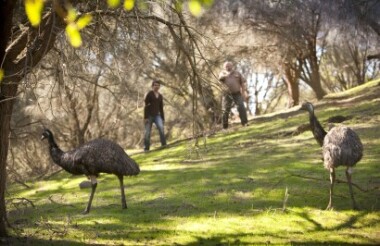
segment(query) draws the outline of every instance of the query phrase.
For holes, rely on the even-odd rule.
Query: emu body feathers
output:
[[[101,173],[115,174],[119,179],[121,192],[122,208],[127,208],[127,206],[124,192],[123,177],[137,175],[140,171],[138,164],[131,158],[130,158],[120,146],[114,142],[104,139],[96,139],[88,142],[70,151],[64,152],[58,147],[50,130],[45,129],[42,135],[41,139],[48,139],[49,144],[50,154],[54,162],[68,172],[75,175],[83,174],[91,179],[92,187],[90,198],[84,213],[88,213],[90,210],[92,201],[97,185],[96,177]]]
[[[96,176],[100,173],[106,173],[125,176],[136,175],[140,172],[139,168],[135,161],[125,154],[124,150],[117,144],[109,140],[103,139],[96,139],[86,143],[83,145],[75,149],[61,154],[57,154],[56,151],[52,151],[51,155],[55,163],[59,165],[67,171],[73,174],[95,175]]]
[[[329,131],[324,139],[322,152],[323,151],[324,166],[328,169],[337,167],[343,165],[343,166],[352,167],[356,165],[356,163],[360,161],[363,155],[363,147],[359,137],[352,129],[345,126],[338,126],[333,128]]]

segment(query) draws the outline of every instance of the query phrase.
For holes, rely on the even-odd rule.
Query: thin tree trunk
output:
[[[321,84],[321,80],[319,68],[319,64],[317,55],[316,46],[316,37],[311,38],[313,39],[307,40],[307,42],[309,49],[309,54],[306,58],[305,56],[306,62],[310,66],[304,66],[304,76],[303,80],[312,88],[315,93],[318,100],[321,100],[326,94],[326,93],[323,89]]]
[[[284,65],[283,63],[284,76],[284,80],[288,90],[288,107],[290,108],[299,104],[299,86],[298,81],[300,77],[300,73],[301,69],[299,64],[293,64],[293,68],[291,63],[285,63]]]
[[[210,87],[210,86],[199,85],[197,88],[199,94],[201,98],[201,102],[207,113],[210,125],[216,123],[216,120],[219,113],[218,110],[218,105],[213,92]]]
[[[318,100],[321,100],[326,94],[322,87],[321,82],[319,70],[319,65],[317,59],[318,58],[314,55],[313,55],[310,60],[311,68],[311,72],[310,79],[311,77],[310,85],[314,91]]]

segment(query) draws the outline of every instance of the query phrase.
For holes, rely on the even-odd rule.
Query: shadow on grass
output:
[[[73,246],[80,245],[84,245],[84,243],[74,242],[76,241],[60,240],[45,240],[32,237],[10,237],[6,238],[1,238],[0,241],[0,245],[10,246],[25,245],[31,245],[40,246],[49,245],[53,246],[60,245],[66,246],[67,245]],[[90,244],[93,245],[101,245],[99,244]]]
[[[307,231],[310,232],[314,232],[329,231],[333,232],[336,231],[337,233],[342,230],[347,229],[360,229],[370,227],[374,227],[380,222],[376,220],[373,220],[363,224],[362,222],[359,224],[355,224],[360,221],[363,221],[365,217],[370,213],[368,212],[360,212],[354,215],[349,216],[345,221],[335,226],[331,227],[325,227],[320,223],[314,219],[310,215],[308,212],[292,212],[302,218],[306,221],[310,223],[314,226],[314,229],[310,230]],[[365,236],[357,235],[355,236],[357,237],[361,237],[366,238]]]
[[[205,237],[195,237],[195,241],[190,243],[184,244],[179,244],[177,245],[189,246],[210,245],[220,246],[229,245],[253,245],[252,243],[248,243],[244,242],[241,241],[241,238],[249,235],[243,234],[245,235],[240,234],[236,234],[234,235],[223,236]],[[264,242],[263,242],[258,244],[263,245],[268,244]]]
[[[254,234],[228,234],[219,236],[209,237],[206,236],[202,237],[195,237],[195,241],[185,244],[174,244],[176,245],[187,246],[210,245],[216,246],[239,245],[277,245],[276,240],[282,240],[286,238],[279,235],[271,233],[267,234],[258,234],[252,235]],[[310,240],[308,241],[301,241],[297,242],[291,241],[285,244],[286,245],[347,245],[376,245],[376,242],[370,243],[343,243],[340,241],[327,240],[322,242],[317,240]],[[253,237],[251,236],[258,236],[262,240],[257,240],[246,242],[245,238]],[[284,246],[284,243],[279,244]]]
[[[339,246],[352,245],[379,245],[375,242],[371,244],[365,243],[346,243],[330,241],[321,242],[313,241],[305,241],[303,242],[291,242],[290,245],[298,246],[299,245],[312,245],[310,246],[319,245],[335,245]]]

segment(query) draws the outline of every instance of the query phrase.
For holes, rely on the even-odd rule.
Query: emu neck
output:
[[[57,165],[62,166],[60,161],[62,156],[63,152],[58,146],[55,141],[53,136],[49,136],[48,138],[49,146],[50,153],[53,160]]]
[[[53,136],[49,136],[48,138],[48,142],[49,142],[50,149],[54,148],[58,148],[59,149],[58,145],[57,145]]]
[[[316,140],[321,147],[323,146],[323,140],[327,133],[326,132],[321,125],[317,118],[314,114],[314,112],[309,112],[309,117],[311,130]]]

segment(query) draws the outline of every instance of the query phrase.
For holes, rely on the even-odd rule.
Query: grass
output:
[[[356,199],[362,210],[352,211],[347,185],[341,182],[335,186],[334,211],[324,210],[328,202],[329,176],[321,162],[321,151],[310,132],[285,137],[283,133],[292,131],[308,120],[307,114],[303,113],[287,118],[258,123],[252,122],[249,127],[233,126],[229,132],[220,132],[206,139],[206,143],[195,147],[193,140],[178,142],[165,149],[132,155],[141,166],[140,176],[125,179],[128,209],[121,210],[120,193],[117,177],[110,175],[101,175],[90,214],[81,215],[87,203],[90,191],[79,189],[78,184],[86,178],[62,172],[47,180],[31,183],[29,189],[15,184],[9,187],[8,200],[9,219],[14,228],[9,231],[12,236],[11,245],[23,244],[36,245],[79,245],[83,244],[100,245],[247,245],[258,244],[305,245],[380,244],[380,205],[379,201],[380,171],[379,157],[380,153],[380,100],[358,102],[355,106],[324,107],[316,112],[322,122],[333,115],[354,115],[346,124],[355,129],[361,138],[365,148],[365,156],[355,169],[352,181],[364,190],[354,189]],[[337,168],[337,178],[345,181],[344,168]],[[28,201],[14,198],[25,198],[32,202],[34,207]]]
[[[325,99],[341,99],[351,97],[362,94],[366,93],[369,90],[367,89],[371,89],[376,86],[380,86],[380,79],[376,79],[371,81],[370,81],[360,86],[357,86],[342,92],[334,93],[327,95],[326,95]]]

